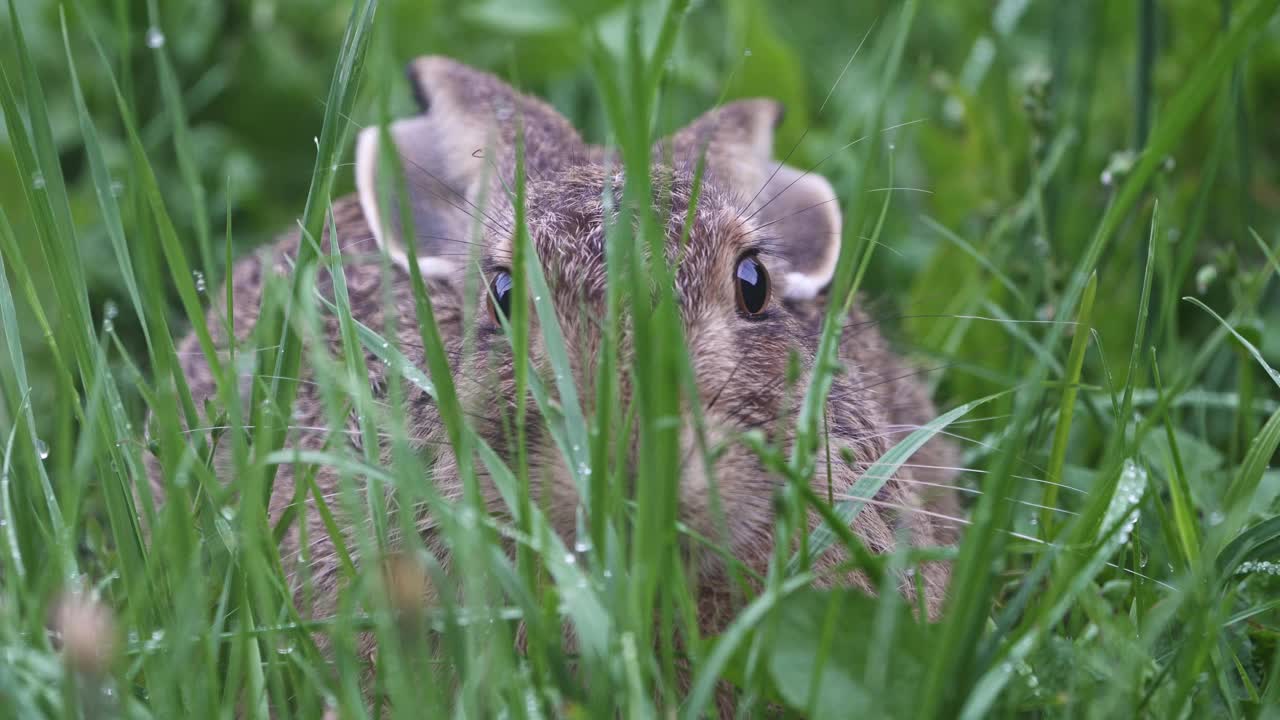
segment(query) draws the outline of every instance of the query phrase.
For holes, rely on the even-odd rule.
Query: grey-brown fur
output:
[[[777,104],[759,100],[734,103],[711,112],[655,150],[655,185],[664,184],[672,199],[668,236],[673,249],[681,237],[696,157],[707,151],[707,178],[675,279],[688,346],[712,440],[730,442],[715,468],[729,551],[763,574],[773,549],[773,495],[780,482],[733,436],[755,427],[789,447],[798,397],[783,380],[792,351],[809,367],[816,348],[825,298],[812,292],[823,283],[839,240],[839,218],[825,181],[775,164],[770,158]],[[591,400],[605,285],[602,192],[621,185],[621,171],[602,150],[584,145],[564,118],[540,101],[515,93],[495,78],[437,57],[412,64],[409,76],[427,105],[425,114],[400,127],[396,139],[408,173],[419,255],[432,259],[423,266],[463,407],[483,437],[502,453],[508,450],[501,417],[515,402],[508,341],[487,311],[487,297],[464,297],[462,273],[479,220],[479,260],[488,275],[508,265],[514,214],[504,189],[512,183],[516,123],[523,121],[528,173],[528,223],[534,247],[549,282],[581,397]],[[873,322],[855,307],[840,346],[845,372],[837,377],[828,402],[833,492],[846,492],[863,470],[912,427],[931,420],[935,410],[913,371],[890,352]],[[886,551],[905,528],[913,544],[930,545],[953,541],[953,529],[932,514],[955,516],[949,469],[906,468],[889,481],[858,517],[853,528],[873,551]],[[403,264],[397,222],[377,233],[368,211],[374,194],[335,202],[337,233],[353,315],[371,328],[383,328],[386,292],[374,237]],[[528,449],[534,494],[557,531],[572,543],[577,495],[560,453],[545,433],[532,432]],[[299,549],[296,522],[280,546],[286,569],[294,573],[300,556],[306,559],[317,616],[335,612],[339,578],[334,548],[311,502],[303,515],[311,547]],[[239,261],[229,279],[235,290],[236,340],[246,341],[258,316],[263,272],[284,272],[299,240],[294,232],[268,251]],[[432,478],[444,496],[457,499],[462,493],[437,410],[423,392],[407,385],[411,435],[435,456]],[[733,271],[743,252],[754,252],[770,272],[775,287],[765,319],[745,319],[735,305]],[[719,631],[737,606],[720,564],[707,558],[698,566],[703,630]],[[696,461],[681,482],[680,519],[709,537],[723,538],[720,524],[712,519],[710,483]],[[407,271],[395,265],[390,289],[402,350],[415,366],[425,369]],[[215,394],[213,380],[194,336],[178,347],[197,406]],[[328,419],[316,385],[299,386],[293,422],[300,427],[325,427]],[[931,615],[944,600],[949,568],[937,562],[922,570]],[[295,496],[293,469],[282,465],[268,511],[278,519]],[[910,464],[946,468],[955,464],[950,446],[935,439],[914,456]],[[325,433],[297,430],[288,437],[290,446],[319,449],[330,440]],[[309,340],[342,355],[337,320],[326,315],[325,333]],[[434,536],[432,519],[424,513],[418,522],[429,547],[448,566],[448,550]],[[535,318],[530,351],[531,369],[550,377]],[[370,386],[384,400],[387,367],[369,355]],[[483,486],[491,512],[505,516],[504,503],[487,480]],[[322,469],[316,479],[322,493],[336,493],[336,475]],[[820,464],[812,484],[826,497],[828,468]],[[464,327],[464,306],[478,306],[472,327]],[[830,579],[869,587],[863,577]],[[818,562],[827,568],[841,558],[829,553]],[[852,451],[853,465],[840,460],[840,447]],[[322,272],[321,291],[329,295],[332,283]],[[164,489],[153,471],[155,492]],[[211,313],[210,328],[223,327]]]

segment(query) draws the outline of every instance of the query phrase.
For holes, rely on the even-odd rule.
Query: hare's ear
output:
[[[442,57],[423,57],[409,64],[407,73],[423,113],[390,123],[387,130],[403,171],[403,189],[408,198],[417,257],[424,275],[451,274],[465,263],[477,224],[486,230],[482,238],[505,228],[511,201],[504,188],[513,187],[517,130],[523,126],[527,173],[538,176],[575,161],[586,150],[572,126],[550,106],[519,93],[495,77]],[[401,179],[381,170],[383,157],[379,127],[369,127],[360,132],[356,145],[355,180],[362,211],[375,238],[395,262],[404,265],[407,261],[400,203]]]
[[[703,152],[706,157],[706,172],[717,182],[727,187],[739,197],[743,205],[741,216],[757,227],[764,227],[791,266],[784,285],[787,297],[799,299],[813,298],[829,284],[834,274],[839,254],[842,222],[839,204],[832,186],[820,175],[776,162],[773,158],[774,131],[782,120],[783,110],[778,102],[757,99],[737,101],[708,112],[674,135],[670,141],[675,163],[692,166]]]

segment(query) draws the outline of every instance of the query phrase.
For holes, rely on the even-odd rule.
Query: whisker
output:
[[[951,490],[975,496],[981,496],[987,494],[983,491],[973,488],[967,488],[950,484],[925,481],[898,475],[875,475],[863,474],[858,478],[864,478],[924,486],[947,490]],[[1014,497],[1005,496],[1001,499],[1012,503],[1072,516],[1078,516],[1079,513],[1065,509],[1040,504]]]
[[[983,474],[984,475],[991,474],[992,471],[970,468],[921,464],[903,463],[903,466],[908,467],[924,469],[949,470],[961,473]],[[1067,484],[1054,482],[1049,480],[1022,475],[1012,474],[1013,478],[1057,487],[1087,496],[1089,492]]]
[[[971,526],[975,524],[970,520],[918,508],[846,494],[835,494],[839,499],[853,500],[871,505],[917,513],[966,526]],[[1071,548],[1015,531],[1001,528],[996,530],[1019,539],[1069,552],[1074,552]],[[1107,561],[1107,565],[1160,585],[1167,589],[1174,590],[1173,586],[1152,577],[1117,564]]]
[[[933,195],[934,194],[932,190],[922,188],[908,187],[883,187],[869,189],[865,192],[878,192],[901,191],[907,191],[916,192]]]

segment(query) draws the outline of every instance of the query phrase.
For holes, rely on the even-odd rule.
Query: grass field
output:
[[[869,2],[680,2],[330,0],[9,0],[0,15],[0,698],[0,717],[183,718],[366,716],[352,643],[365,630],[387,642],[378,676],[396,717],[697,717],[712,713],[715,680],[732,680],[745,718],[774,705],[802,717],[1280,717],[1280,256],[1280,0]],[[769,95],[788,106],[775,151],[801,168],[820,163],[845,203],[844,240],[835,296],[857,289],[895,346],[919,365],[942,413],[880,459],[895,468],[910,444],[945,431],[961,445],[967,526],[960,545],[855,561],[877,582],[925,558],[954,558],[951,594],[938,622],[919,622],[897,595],[811,589],[809,572],[786,562],[796,523],[760,591],[720,637],[690,639],[691,592],[665,578],[674,556],[658,493],[585,507],[596,543],[567,549],[526,506],[517,527],[442,504],[421,489],[425,464],[409,448],[403,407],[374,407],[361,352],[319,358],[299,341],[330,308],[313,301],[285,321],[289,298],[312,299],[319,257],[266,288],[261,393],[245,408],[229,393],[206,409],[218,428],[181,432],[197,410],[176,367],[175,343],[227,298],[219,291],[228,261],[296,226],[317,237],[332,199],[350,192],[352,133],[413,108],[403,63],[424,52],[455,56],[550,101],[593,141],[645,160],[650,141],[725,99]],[[427,611],[422,643],[391,642],[414,628],[388,610],[378,569],[351,570],[335,617],[309,618],[294,606],[261,501],[277,465],[341,468],[345,509],[382,519],[360,538],[362,553],[380,553],[401,515],[355,480],[384,485],[441,516],[455,559],[450,578],[413,566],[461,589],[461,601]],[[398,459],[389,465],[340,443],[304,461],[279,448],[302,361],[342,394],[331,428],[356,409],[365,432],[385,431]],[[588,447],[586,469],[603,483],[640,480],[682,461],[660,413],[681,403],[682,383],[640,383],[648,394],[625,417],[659,451],[632,479],[608,459],[622,413],[569,418],[549,430]],[[799,517],[809,500],[792,491],[812,469],[817,443],[777,458],[781,517]],[[528,469],[485,454],[463,415],[448,429],[492,475],[527,483]],[[168,503],[158,510],[134,499],[149,454],[164,470]],[[660,313],[638,330],[660,347],[683,348],[678,325]],[[636,358],[634,377],[657,378],[683,359],[680,351]],[[821,416],[821,386],[837,369],[821,365],[801,394],[809,419]],[[232,471],[215,478],[208,457],[216,443],[234,445]],[[651,279],[618,273],[613,290],[625,298]],[[692,670],[693,690],[676,698],[674,672],[680,661]],[[643,221],[610,242],[645,242]],[[424,375],[387,354],[408,385]],[[455,391],[445,382],[432,388],[444,408]],[[434,333],[428,314],[398,319]],[[560,644],[565,626],[579,638],[572,654]],[[514,561],[498,550],[505,536],[520,548]],[[332,664],[316,645],[317,635],[333,642]],[[355,343],[379,345],[376,327]]]

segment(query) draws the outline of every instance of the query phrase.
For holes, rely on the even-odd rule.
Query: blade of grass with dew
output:
[[[1280,3],[1275,0],[1255,0],[1246,7],[1226,34],[1219,38],[1203,63],[1196,68],[1163,114],[1151,136],[1148,147],[1107,212],[1073,272],[1059,305],[1074,308],[1088,276],[1096,267],[1098,259],[1159,164],[1194,120],[1203,104],[1233,64],[1239,58]],[[921,717],[936,717],[942,708],[966,695],[970,674],[959,671],[968,663],[978,638],[974,628],[980,627],[994,555],[1004,543],[995,532],[969,532],[952,576],[958,591],[953,597],[934,661],[922,689]],[[995,474],[991,495],[984,496],[975,510],[975,524],[980,528],[1003,527],[1007,508],[997,508],[995,497],[1004,495],[1011,478],[1011,457],[1004,456]],[[1030,415],[1032,403],[1023,401],[1014,416],[1013,426],[1021,426]],[[1047,345],[1055,345],[1062,332],[1057,326],[1050,331]],[[1044,376],[1043,366],[1035,371],[1033,386]]]
[[[144,317],[143,304],[129,252],[119,206],[111,187],[112,183],[97,131],[87,106],[72,54],[69,34],[64,20],[62,26],[62,34],[71,87],[81,134],[101,217],[113,250],[121,277],[135,314],[140,319]],[[139,322],[149,354],[153,356],[155,352],[147,323]]]
[[[1009,395],[1014,390],[1006,390],[962,405],[937,417],[905,437],[888,450],[871,466],[862,475],[850,489],[848,494],[856,498],[837,503],[834,509],[836,518],[846,527],[851,525],[868,500],[873,499],[886,482],[895,476],[904,463],[916,452],[945,428],[974,410],[992,401]],[[813,557],[820,557],[835,541],[835,533],[826,525],[822,525],[811,534],[809,554]],[[797,554],[790,559],[787,572],[793,572],[801,566],[802,558]]]
[[[150,26],[147,44],[155,61],[160,89],[160,95],[170,126],[170,133],[180,175],[191,199],[193,210],[191,215],[196,237],[196,246],[203,276],[212,278],[215,271],[206,195],[206,191],[191,151],[192,144],[189,134],[187,115],[182,98],[182,92],[166,47],[157,0],[147,0],[147,15]]]
[[[49,449],[37,435],[37,424],[29,399],[32,391],[27,374],[25,358],[17,331],[19,327],[14,302],[7,279],[7,272],[2,254],[0,257],[0,323],[6,330],[2,333],[8,355],[8,372],[4,373],[4,379],[12,384],[7,394],[22,420],[15,419],[15,430],[20,424],[25,426],[24,447],[29,450],[27,466],[35,468],[34,475],[28,475],[30,487],[18,492],[20,496],[43,499],[49,525],[49,537],[45,539],[45,546],[54,549],[55,565],[63,573],[78,575],[78,564],[71,547],[64,542],[67,531],[65,518],[44,462],[49,454]],[[0,216],[1,232],[11,234],[7,222]]]
[[[1189,568],[1195,566],[1199,559],[1200,539],[1194,513],[1192,507],[1191,492],[1178,448],[1173,420],[1166,411],[1164,418],[1170,455],[1169,486],[1170,499],[1173,509],[1175,534],[1179,543],[1185,565]],[[1158,393],[1163,394],[1163,388],[1153,349],[1152,368],[1153,377]]]
[[[857,244],[851,241],[858,236],[857,225],[868,176],[869,158],[863,158],[866,162],[852,187],[846,208],[841,247],[829,296],[829,301],[815,358],[813,375],[805,393],[797,422],[792,463],[799,476],[804,474],[816,451],[818,442],[818,427],[833,380],[838,352],[839,337],[844,315],[857,290],[861,271],[854,273]],[[914,20],[917,4],[909,1],[901,10],[898,24],[890,42],[890,50],[877,96],[883,98],[898,72],[907,35]],[[875,102],[876,110],[867,135],[877,135],[883,124],[883,103]],[[864,270],[874,245],[871,241],[864,251],[861,265]],[[886,196],[878,224],[882,224],[890,194]],[[872,143],[868,154],[873,155],[878,144]]]
[[[986,717],[998,695],[1011,677],[1013,665],[1023,661],[1044,635],[1070,608],[1075,598],[1106,565],[1110,557],[1126,542],[1138,518],[1138,506],[1147,485],[1147,474],[1131,462],[1124,468],[1111,496],[1094,500],[1092,507],[1103,510],[1103,517],[1091,549],[1069,563],[1070,567],[1060,575],[1056,586],[1045,592],[1041,606],[1030,613],[1023,624],[1023,629],[1012,638],[999,658],[978,680],[966,700],[959,717],[969,719]],[[1085,513],[1063,531],[1063,535],[1071,534],[1073,542],[1087,536],[1092,526],[1090,513]]]
[[[800,573],[784,580],[776,586],[769,586],[749,604],[740,611],[726,630],[715,640],[715,644],[695,675],[690,692],[680,715],[681,720],[695,720],[703,716],[704,709],[712,698],[717,681],[724,673],[739,646],[746,641],[753,631],[782,600],[812,583],[815,578],[811,573]]]
[[[350,116],[371,30],[377,0],[353,3],[326,100],[322,129],[317,141],[317,155],[300,224],[307,236],[320,238],[339,162],[350,132]],[[253,446],[255,458],[260,458],[282,446],[287,432],[280,419],[290,416],[297,388],[296,378],[300,372],[302,338],[298,337],[289,322],[278,322],[290,312],[287,303],[283,308],[271,304],[263,308],[262,315],[276,318],[282,332],[273,361],[265,365],[273,369],[268,398],[274,420],[265,417],[256,385],[251,398],[251,425],[258,427],[270,421],[269,430],[264,436],[265,444]],[[315,249],[301,243],[294,263],[303,270],[316,261]],[[274,466],[261,481],[260,495],[264,503],[270,495],[274,481]],[[289,297],[295,299],[299,297],[298,287],[294,287]],[[294,278],[300,282],[302,273],[296,273]]]
[[[1055,429],[1046,476],[1047,481],[1042,497],[1041,523],[1046,537],[1052,537],[1056,521],[1052,508],[1057,508],[1058,492],[1062,480],[1078,389],[1090,332],[1092,311],[1097,288],[1097,275],[1095,271],[1090,277],[1077,312],[1074,333],[1069,353],[1058,417]]]

